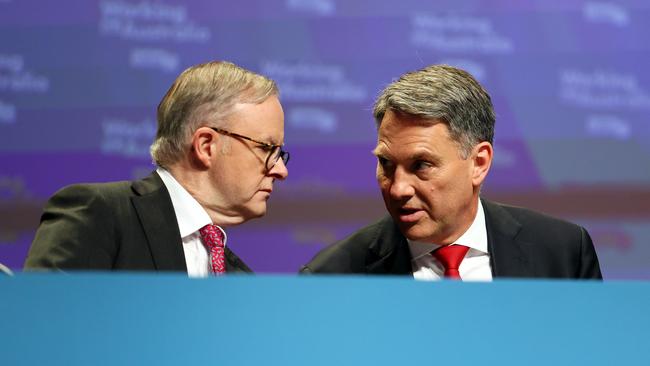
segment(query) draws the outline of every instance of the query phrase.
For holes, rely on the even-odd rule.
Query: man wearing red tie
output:
[[[284,114],[278,99],[278,89],[272,80],[227,62],[212,62],[187,68],[175,81],[158,106],[158,128],[156,138],[151,147],[151,154],[158,167],[147,177],[139,181],[73,185],[58,192],[47,203],[25,264],[26,269],[84,270],[175,271],[186,272],[191,277],[203,277],[231,272],[250,272],[249,268],[227,247],[227,228],[264,215],[275,180],[284,180],[288,174],[286,166],[289,156],[282,148],[284,139]]]
[[[435,280],[444,278],[483,281],[489,281],[496,277],[579,278],[602,279],[595,250],[587,231],[582,227],[526,209],[499,204],[480,197],[480,188],[488,173],[492,162],[495,115],[490,97],[483,87],[467,72],[450,66],[435,65],[405,75],[385,88],[375,103],[374,114],[378,129],[378,139],[374,153],[377,158],[377,178],[389,216],[322,250],[301,271],[305,273],[409,274],[418,279]]]

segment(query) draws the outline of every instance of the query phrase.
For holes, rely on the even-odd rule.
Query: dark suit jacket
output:
[[[490,261],[493,277],[502,277],[600,279],[602,278],[596,253],[591,239],[586,230],[579,226],[526,209],[498,204],[483,199],[482,202],[485,213]],[[387,216],[381,220],[360,230],[349,237],[326,248],[316,255],[301,271],[306,273],[404,274],[412,274],[411,255],[408,244],[391,217]]]
[[[25,269],[96,270],[126,270],[187,271],[180,233],[169,192],[156,172],[142,180],[69,186],[56,193],[47,203],[37,232],[25,263]],[[227,272],[251,272],[249,268],[227,247],[225,251]]]

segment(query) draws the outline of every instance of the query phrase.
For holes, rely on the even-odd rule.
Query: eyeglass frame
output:
[[[290,153],[282,149],[283,144],[281,145],[277,145],[269,143],[256,140],[247,136],[231,132],[220,128],[214,127],[208,127],[216,132],[222,134],[233,137],[240,138],[253,142],[257,144],[265,147],[271,149],[265,161],[265,167],[269,172],[276,165],[279,160],[282,160],[284,165],[286,166],[288,162],[290,157]],[[272,156],[275,149],[279,149],[278,157],[274,163],[273,161],[273,165],[269,166],[269,160]]]

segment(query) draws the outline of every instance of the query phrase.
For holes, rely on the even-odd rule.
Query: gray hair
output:
[[[378,129],[387,110],[399,113],[435,120],[440,120],[448,125],[451,137],[459,144],[461,154],[463,158],[467,158],[475,144],[485,141],[492,143],[494,134],[495,115],[491,99],[486,90],[466,71],[447,65],[433,65],[417,71],[406,73],[386,87],[381,93],[375,103],[373,112]]]
[[[215,61],[193,66],[182,72],[176,79],[159,104],[157,114],[158,127],[156,137],[150,148],[151,156],[158,166],[167,167],[179,160],[190,144],[191,136],[197,128],[208,125],[215,127],[224,127],[225,119],[233,110],[237,103],[261,103],[270,97],[279,93],[276,83],[267,77],[257,74],[228,62]]]

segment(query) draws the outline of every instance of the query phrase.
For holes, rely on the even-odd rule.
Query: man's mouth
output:
[[[411,223],[416,222],[421,219],[424,214],[424,210],[413,208],[408,207],[398,208],[398,217],[401,222],[407,223]]]

